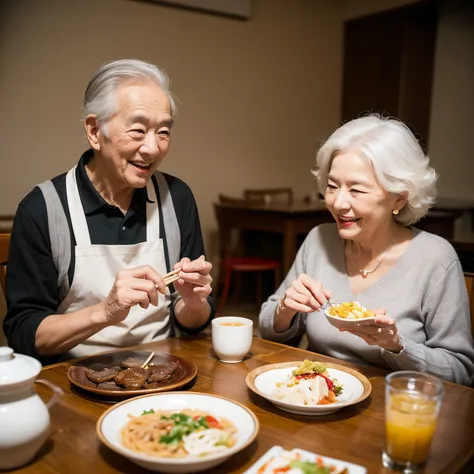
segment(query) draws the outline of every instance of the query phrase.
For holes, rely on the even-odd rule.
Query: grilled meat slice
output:
[[[149,384],[154,383],[158,383],[168,381],[177,368],[180,362],[176,361],[175,362],[154,366],[153,365],[149,366],[150,374],[148,377],[147,381]]]
[[[129,357],[121,363],[121,366],[124,368],[128,368],[141,367],[145,360],[141,361],[137,359],[130,357]]]
[[[149,369],[145,369],[140,367],[133,367],[121,371],[115,376],[114,380],[116,384],[130,390],[136,390],[142,388],[147,380],[149,373]]]
[[[112,367],[110,368],[105,368],[101,370],[86,369],[85,372],[87,379],[94,383],[98,384],[109,381],[114,379],[118,372],[121,370],[120,367]]]

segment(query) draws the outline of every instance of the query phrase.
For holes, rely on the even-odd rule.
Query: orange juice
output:
[[[386,407],[386,452],[391,459],[397,462],[419,464],[424,463],[428,457],[432,440],[436,425],[437,407],[436,401],[419,393],[403,392],[399,393],[392,393]]]

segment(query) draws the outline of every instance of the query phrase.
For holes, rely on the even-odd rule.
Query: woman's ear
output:
[[[394,206],[394,210],[397,209],[395,210],[401,211],[406,204],[408,200],[408,194],[407,192],[403,192],[405,193],[398,194],[395,201]]]
[[[101,131],[100,126],[95,115],[91,114],[84,119],[84,126],[87,138],[92,149],[96,151],[100,151],[100,139]]]

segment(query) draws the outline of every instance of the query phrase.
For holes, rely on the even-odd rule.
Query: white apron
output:
[[[114,283],[117,274],[120,270],[148,264],[163,276],[167,271],[163,241],[159,236],[160,220],[157,198],[152,180],[147,183],[147,195],[152,202],[147,202],[146,242],[133,245],[92,245],[76,181],[76,167],[67,173],[66,182],[67,197],[74,235],[76,240],[75,255],[75,269],[71,287],[67,295],[58,308],[59,313],[69,313],[101,302],[107,297]],[[139,305],[132,307],[126,319],[120,323],[103,329],[82,343],[70,350],[66,357],[79,357],[107,350],[166,339],[170,334],[169,308],[172,297],[158,293],[159,303],[157,307],[150,305],[148,309],[143,309]]]

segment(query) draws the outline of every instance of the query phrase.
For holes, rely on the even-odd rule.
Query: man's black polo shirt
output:
[[[15,351],[31,355],[39,359],[44,363],[52,363],[54,359],[42,359],[35,351],[35,334],[38,326],[46,316],[57,313],[57,309],[60,304],[57,285],[58,275],[52,257],[46,207],[42,192],[36,187],[23,199],[18,208],[13,226],[7,272],[6,293],[8,311],[4,321],[4,330],[9,344]],[[117,207],[107,203],[96,190],[87,176],[85,166],[93,157],[93,151],[89,150],[82,155],[76,170],[77,184],[89,231],[92,244],[121,245],[132,245],[146,241],[146,203],[148,199],[146,187],[135,190],[130,207],[125,216]],[[184,182],[170,175],[164,174],[168,185],[176,213],[181,235],[180,258],[189,257],[192,261],[205,253],[197,208],[192,192]],[[71,232],[72,255],[68,274],[70,286],[73,279],[75,264],[75,240],[73,235],[66,193],[66,172],[52,180],[62,202]],[[164,240],[165,256],[169,267],[166,238],[162,213],[160,208],[160,237]],[[208,298],[212,308],[214,302]]]

